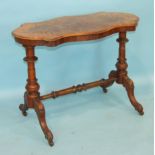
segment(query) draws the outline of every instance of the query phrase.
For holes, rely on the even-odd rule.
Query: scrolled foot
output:
[[[28,108],[27,103],[27,93],[25,91],[24,96],[24,104],[20,104],[19,107],[20,111],[22,112],[23,116],[27,116],[27,112]]]
[[[108,88],[110,86],[116,81],[117,77],[117,71],[113,71],[115,70],[111,71],[109,75],[109,79],[107,79],[112,81],[108,81],[110,82],[108,84],[104,84],[100,85],[100,86],[105,94],[106,93],[108,92],[107,86]],[[105,79],[102,79],[102,81],[105,81]]]
[[[123,86],[126,88],[129,99],[131,103],[134,107],[139,113],[141,115],[145,114],[144,113],[142,105],[139,103],[138,102],[135,97],[134,92],[134,84],[132,80],[128,77],[127,76],[123,78]]]
[[[53,140],[53,136],[51,132],[49,131],[50,132],[46,133],[45,137],[48,141],[48,144],[51,146],[55,145],[54,144]]]
[[[144,113],[142,105],[139,103],[137,103],[137,107],[135,108],[139,113],[140,115],[144,115]]]
[[[28,109],[26,105],[24,104],[20,104],[19,107],[20,111],[22,112],[23,116],[27,116],[27,112],[26,112]]]
[[[40,100],[38,99],[37,99],[34,101],[35,105],[34,103],[35,107],[34,106],[36,113],[38,117],[39,122],[42,130],[44,134],[46,139],[47,139],[50,146],[53,146],[54,144],[53,139],[53,135],[49,128],[48,127],[46,121],[45,114],[45,110],[44,106]]]

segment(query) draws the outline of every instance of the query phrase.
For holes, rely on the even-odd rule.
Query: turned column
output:
[[[37,59],[36,55],[35,57],[34,47],[32,46],[24,46],[24,47],[26,51],[26,58],[25,56],[24,61],[28,62],[27,63],[28,69],[27,73],[28,71],[28,76],[27,83],[25,89],[26,87],[26,91],[24,95],[24,104],[20,104],[19,107],[19,108],[24,116],[28,115],[27,114],[27,112],[25,112],[29,109],[27,108],[34,108],[34,99],[38,98],[39,96],[39,83],[38,85],[35,71],[35,62]]]
[[[36,55],[35,57],[34,47],[32,46],[24,46],[26,50],[26,58],[25,56],[24,61],[26,61],[28,66],[28,76],[27,83],[25,89],[26,87],[26,93],[28,101],[28,108],[34,108],[34,104],[33,100],[37,98],[39,95],[39,85],[37,81],[35,70],[35,62],[37,59]]]
[[[32,46],[24,46],[26,51],[26,58],[25,56],[24,61],[28,62],[27,63],[28,69],[27,73],[28,71],[28,76],[27,83],[25,89],[26,87],[26,91],[24,95],[24,99],[25,103],[21,105],[20,104],[20,108],[22,111],[26,111],[29,108],[34,108],[34,102],[33,100],[37,98],[38,96],[39,98],[39,85],[37,81],[35,70],[35,62],[37,59],[36,55],[35,57],[34,47]]]
[[[128,65],[126,61],[125,45],[128,40],[126,37],[126,32],[120,32],[119,35],[119,39],[118,37],[117,41],[119,44],[119,53],[118,62],[116,63],[117,73],[117,78],[116,82],[121,84],[122,82],[123,84],[123,77],[127,76],[127,69]]]

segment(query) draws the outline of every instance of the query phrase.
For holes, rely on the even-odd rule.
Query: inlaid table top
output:
[[[13,31],[13,35],[18,42],[28,44],[54,46],[61,44],[65,42],[91,40],[98,39],[108,35],[111,34],[123,31],[134,31],[138,22],[138,17],[132,14],[127,13],[105,12],[98,12],[98,13],[76,16],[68,16],[60,17],[53,19],[41,22],[32,23],[28,23],[21,25],[17,30]]]

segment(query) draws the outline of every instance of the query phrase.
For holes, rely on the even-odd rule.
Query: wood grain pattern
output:
[[[56,46],[63,43],[67,42],[76,41],[81,41],[98,39],[117,32],[122,31],[134,31],[138,22],[138,17],[134,15],[126,13],[103,12],[99,12],[99,13],[77,16],[67,16],[61,17],[46,21],[34,23],[30,23],[24,24],[13,32],[13,35],[16,39],[16,41],[30,45],[39,45]]]

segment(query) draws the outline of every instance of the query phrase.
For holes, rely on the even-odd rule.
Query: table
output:
[[[91,88],[98,87],[102,88],[104,92],[108,92],[106,88],[110,86],[115,82],[124,86],[127,92],[130,101],[134,108],[138,111],[140,115],[144,114],[142,105],[136,100],[134,93],[134,84],[132,80],[128,77],[126,57],[125,45],[128,40],[125,34],[129,31],[135,31],[139,18],[132,14],[127,13],[105,12],[100,12],[92,14],[75,16],[66,16],[53,19],[41,22],[23,24],[12,33],[14,37],[17,42],[23,45],[26,51],[26,56],[23,60],[27,62],[28,70],[28,77],[26,87],[26,91],[24,94],[24,104],[21,104],[19,107],[23,115],[26,116],[27,114],[27,110],[30,108],[34,109],[38,117],[39,122],[43,132],[50,146],[53,146],[53,135],[46,122],[45,113],[45,109],[42,100],[50,98],[54,98],[68,94],[73,93],[80,92]],[[99,80],[94,82],[86,83],[64,89],[58,91],[54,91],[48,94],[44,95],[40,95],[39,89],[40,87],[36,77],[35,66],[35,61],[38,59],[35,55],[35,46],[47,46],[54,47],[67,42],[72,42],[94,40],[102,38],[113,34],[118,33],[120,37],[116,40],[119,44],[119,49],[118,60],[116,64],[116,70],[111,71],[108,78]]]

